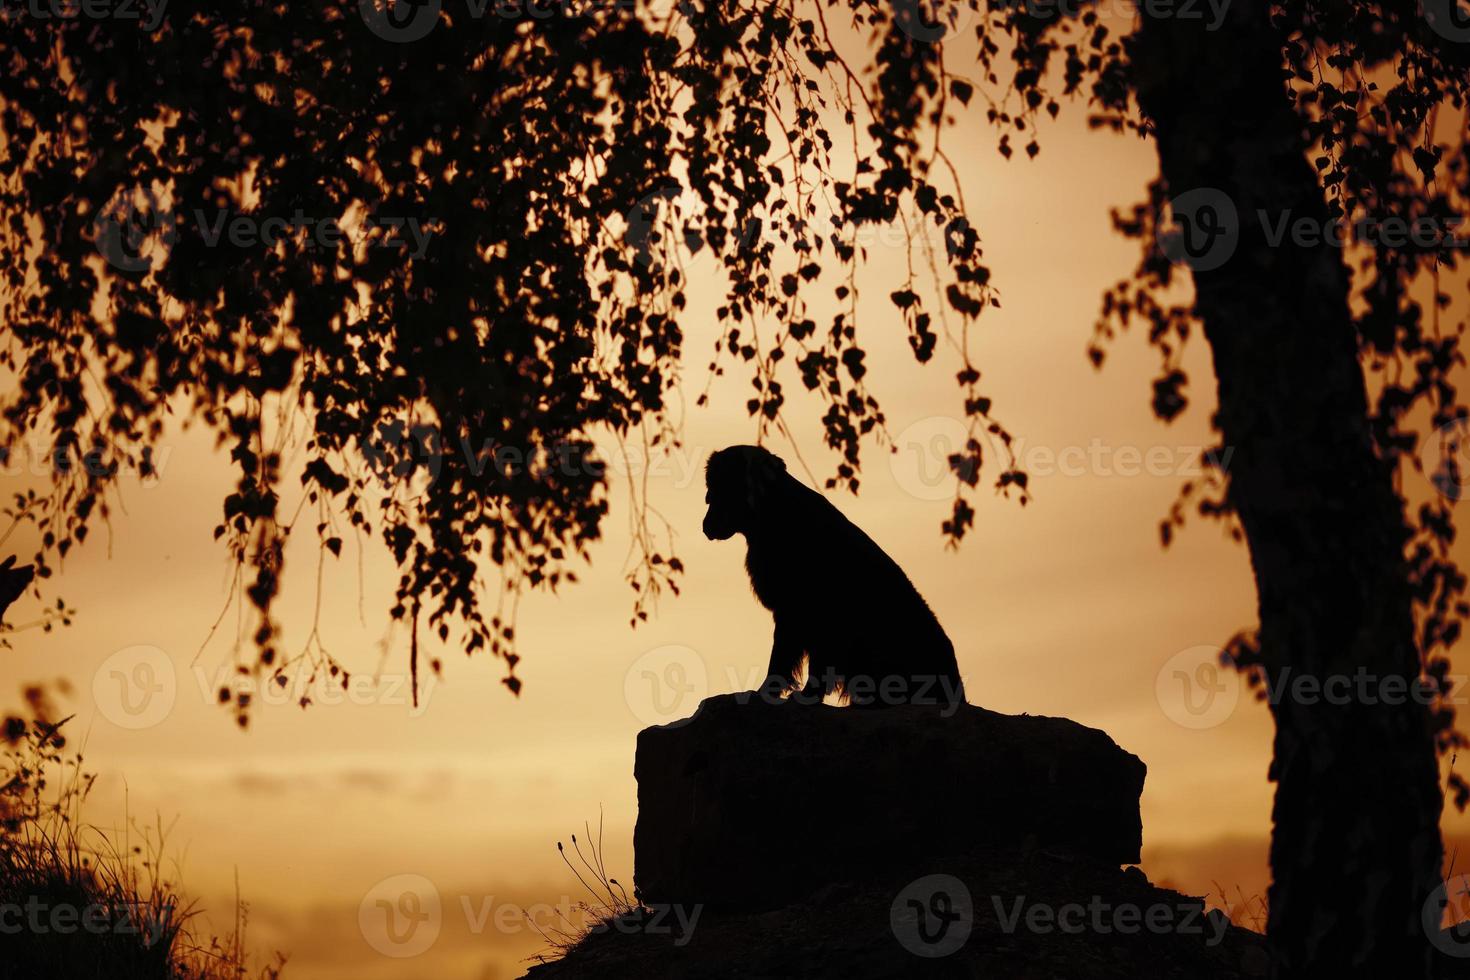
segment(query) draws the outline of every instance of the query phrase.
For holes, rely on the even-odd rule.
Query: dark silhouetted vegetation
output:
[[[286,958],[278,955],[273,964],[254,969],[244,946],[244,906],[237,910],[234,935],[224,940],[200,937],[195,927],[196,911],[162,870],[166,838],[162,826],[107,831],[85,820],[82,809],[97,776],[84,770],[82,752],[69,750],[61,730],[67,721],[47,722],[47,697],[38,688],[27,691],[35,719],[14,715],[5,718],[4,754],[0,759],[0,956],[5,976],[33,978],[107,978],[117,980],[279,980]]]
[[[123,469],[150,474],[171,411],[208,427],[229,450],[238,475],[217,529],[258,617],[251,668],[270,673],[283,661],[273,611],[290,534],[316,535],[325,557],[355,533],[378,535],[402,570],[392,615],[501,656],[518,691],[513,610],[519,590],[569,582],[608,513],[607,478],[589,454],[596,432],[660,444],[679,438],[669,410],[684,351],[685,253],[713,252],[725,276],[714,372],[738,365],[754,384],[747,406],[759,436],[782,429],[787,393],[806,390],[826,407],[821,434],[838,458],[828,485],[857,489],[862,446],[883,443],[884,423],[859,330],[857,228],[912,215],[943,233],[942,249],[914,243],[911,280],[887,299],[918,360],[949,357],[972,438],[950,458],[958,493],[943,534],[957,543],[972,525],[980,481],[1026,496],[968,349],[967,328],[997,297],[943,137],[963,106],[981,104],[1002,156],[1039,154],[1038,123],[1074,101],[1097,126],[1153,140],[1161,173],[1117,226],[1143,246],[1136,272],[1106,294],[1090,355],[1136,324],[1163,358],[1152,401],[1160,419],[1175,419],[1189,401],[1180,350],[1202,332],[1214,356],[1221,439],[1234,450],[1230,471],[1189,483],[1163,529],[1166,543],[1189,509],[1224,520],[1251,548],[1261,620],[1234,640],[1230,659],[1256,679],[1365,673],[1428,684],[1431,704],[1274,705],[1277,797],[1269,928],[1281,975],[1425,973],[1429,957],[1418,918],[1440,874],[1436,755],[1458,747],[1444,654],[1460,635],[1466,578],[1450,556],[1465,406],[1451,379],[1463,363],[1448,283],[1460,260],[1453,241],[1378,238],[1344,248],[1269,234],[1282,214],[1318,223],[1402,220],[1453,230],[1466,215],[1470,169],[1463,140],[1470,50],[1448,4],[1230,3],[1218,19],[1156,4],[1121,37],[1089,5],[680,2],[662,11],[593,4],[524,17],[457,0],[406,5],[246,0],[217,8],[171,7],[157,23],[9,16],[0,39],[0,170],[3,361],[20,382],[0,403],[0,445],[42,432],[55,460],[53,494],[42,498],[38,576],[109,514],[108,490]],[[1220,193],[1242,217],[1233,258],[1193,269],[1194,299],[1177,299],[1179,212],[1168,205],[1197,190]],[[644,520],[630,572],[637,619],[683,567]],[[1425,457],[1441,495],[1417,497],[1402,484]],[[236,222],[290,224],[267,241],[230,231]],[[841,312],[818,323],[811,290],[833,290]],[[306,454],[298,488],[284,451],[295,442]],[[1355,886],[1372,893],[1359,902],[1322,904]],[[503,576],[488,600],[477,584],[486,571]],[[322,237],[330,219],[354,234]]]

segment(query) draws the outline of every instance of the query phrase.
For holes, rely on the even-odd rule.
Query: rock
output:
[[[1118,747],[1106,733],[1061,718],[1004,715],[966,704],[949,713],[923,706],[860,710],[764,700],[750,693],[707,698],[690,719],[640,732],[635,765],[639,809],[634,841],[636,889],[644,904],[698,906],[718,911],[774,909],[801,901],[826,885],[898,875],[932,865],[939,858],[991,855],[987,860],[1015,861],[1038,849],[1114,867],[1140,860],[1141,832],[1139,801],[1146,770],[1141,760]]]
[[[691,930],[597,931],[589,934],[558,959],[530,969],[524,980],[886,980],[1059,980],[1256,980],[1267,975],[1263,937],[1204,913],[1204,901],[1150,884],[1144,876],[1086,860],[1062,861],[1035,850],[1028,855],[973,853],[961,859],[941,861],[892,878],[854,876],[859,884],[810,896],[808,900],[765,913],[706,913]],[[959,930],[927,949],[902,919],[903,901],[924,878],[939,874],[966,888],[971,899]]]
[[[527,974],[527,980],[643,980],[649,976],[685,980],[899,980],[1004,977],[1013,980],[1176,978],[1180,980],[1244,980],[1264,975],[1263,938],[1206,911],[1204,901],[1155,886],[1136,868],[1141,844],[1139,801],[1146,767],[1102,732],[1062,719],[1004,715],[967,705],[949,714],[919,706],[864,711],[763,701],[752,695],[728,695],[705,700],[690,720],[640,733],[635,768],[639,796],[634,875],[647,926],[632,930],[592,929]]]

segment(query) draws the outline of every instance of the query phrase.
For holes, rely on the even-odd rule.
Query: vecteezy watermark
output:
[[[895,25],[915,40],[924,43],[938,43],[964,35],[981,10],[993,13],[1005,12],[1034,21],[1059,21],[1079,18],[1084,14],[1093,14],[1103,19],[1132,20],[1139,15],[1157,20],[1204,21],[1205,31],[1217,31],[1222,24],[1232,0],[979,0],[975,4],[965,0],[893,0]]]
[[[191,671],[202,703],[231,701],[243,704],[389,706],[407,708],[410,718],[424,715],[438,683],[432,672],[419,675],[416,705],[411,676],[404,674],[342,673],[300,662],[258,678],[227,664],[211,672],[199,664]],[[135,730],[154,727],[167,719],[178,702],[179,682],[177,671],[167,653],[154,646],[140,645],[121,649],[107,658],[94,673],[92,684],[93,700],[102,716],[118,727]]]
[[[438,25],[442,11],[442,0],[359,0],[359,12],[369,31],[383,40],[395,43],[409,43],[425,39]],[[630,15],[636,9],[633,0],[466,0],[464,7],[472,19],[481,20],[487,17],[513,21],[585,16],[597,11],[610,10]]]
[[[95,245],[106,262],[122,272],[143,273],[164,267],[185,223],[190,221],[205,247],[217,247],[224,243],[239,249],[272,249],[287,240],[309,249],[361,251],[368,248],[397,249],[411,259],[423,258],[433,237],[440,229],[440,222],[415,217],[368,215],[355,222],[336,217],[312,217],[299,208],[289,216],[237,211],[194,209],[184,213],[160,202],[160,195],[144,187],[121,190],[95,216],[92,227]]]
[[[1380,218],[1361,216],[1350,221],[1339,219],[1323,220],[1294,214],[1289,208],[1273,215],[1259,208],[1255,214],[1264,232],[1267,245],[1276,249],[1288,242],[1298,247],[1313,247],[1324,244],[1340,248],[1352,245],[1383,246],[1389,248],[1413,247],[1424,250],[1451,249],[1463,250],[1470,245],[1470,239],[1460,234],[1459,229],[1465,222],[1464,216],[1451,216],[1442,219],[1429,216],[1410,218],[1395,216]]]
[[[351,225],[333,217],[320,218],[307,215],[301,208],[289,216],[267,215],[221,210],[212,215],[201,209],[194,209],[191,213],[205,246],[216,247],[222,240],[237,248],[249,249],[262,246],[269,249],[288,239],[304,243],[307,247],[335,250],[345,245],[353,248],[372,247],[401,250],[411,259],[422,258],[434,233],[438,230],[438,223],[413,217],[367,215],[360,224]]]
[[[192,670],[200,697],[206,701],[246,703],[282,706],[386,706],[407,708],[409,717],[417,718],[426,713],[438,682],[433,672],[423,672],[418,678],[417,704],[414,699],[413,679],[409,674],[389,673],[332,673],[329,669],[299,661],[288,668],[279,669],[259,679],[226,664],[211,672],[197,664]]]
[[[1243,231],[1248,227],[1270,248],[1361,247],[1412,248],[1426,251],[1463,250],[1470,246],[1470,237],[1460,231],[1466,220],[1463,216],[1361,216],[1352,219],[1319,217],[1294,213],[1290,208],[1274,212],[1259,207],[1243,219],[1231,197],[1218,188],[1206,187],[1187,191],[1172,199],[1156,224],[1156,239],[1161,251],[1173,262],[1204,272],[1222,267],[1238,249]]]
[[[930,416],[908,425],[895,438],[889,462],[894,481],[909,494],[923,500],[940,500],[954,497],[958,475],[950,462],[951,458],[967,459],[965,452],[969,439],[979,438],[983,465],[1014,459],[1014,466],[1033,478],[1094,476],[1104,478],[1169,477],[1200,478],[1207,467],[1225,472],[1234,454],[1233,446],[1217,450],[1195,445],[1113,446],[1096,437],[1084,445],[1053,446],[1013,437],[1008,448],[984,432],[972,436],[964,421],[948,416]]]
[[[1470,875],[1460,874],[1444,880],[1423,904],[1421,921],[1425,934],[1436,948],[1447,955],[1456,958],[1470,958]]]
[[[530,20],[534,21],[555,18],[568,18],[588,16],[601,11],[610,11],[629,16],[637,11],[635,0],[488,0],[488,11],[486,7],[486,0],[469,0],[470,9],[481,11],[480,16],[489,15],[498,19],[510,21]]]
[[[170,903],[155,907],[147,903],[99,902],[80,904],[53,902],[36,895],[30,895],[22,902],[0,902],[0,936],[21,934],[70,936],[80,932],[96,936],[119,936],[138,937],[137,941],[150,948],[171,931],[177,929],[179,922],[175,909]]]
[[[1461,418],[1441,425],[1426,437],[1420,450],[1419,459],[1421,467],[1439,493],[1454,501],[1462,500],[1470,483],[1470,419]]]
[[[1443,687],[1431,678],[1375,673],[1360,665],[1354,671],[1317,674],[1302,672],[1288,664],[1276,670],[1262,672],[1262,696],[1271,707],[1287,703],[1305,706],[1400,705],[1411,703],[1427,706],[1445,703],[1456,704],[1470,703],[1463,676],[1447,676]],[[1238,671],[1227,662],[1221,647],[1196,645],[1169,657],[1156,676],[1156,698],[1165,715],[1183,727],[1200,730],[1219,726],[1233,714],[1239,700],[1241,684]]]
[[[922,43],[938,43],[964,35],[978,13],[976,6],[967,0],[892,0],[894,25],[913,39]]]
[[[85,19],[97,21],[137,22],[145,32],[152,33],[162,24],[169,0],[0,0],[0,25],[26,18],[40,21]]]
[[[119,650],[104,660],[93,676],[92,691],[94,702],[103,717],[118,727],[135,730],[153,727],[167,718],[176,703],[178,684],[174,666],[168,655],[158,647],[147,645],[136,645]]]
[[[437,24],[442,10],[441,0],[359,0],[359,12],[366,26],[372,33],[385,40],[396,43],[410,43],[427,37]]]
[[[1183,727],[1193,729],[1207,729],[1220,725],[1232,715],[1239,699],[1240,681],[1237,671],[1223,662],[1223,651],[1218,646],[1192,646],[1175,654],[1166,661],[1156,675],[1155,691],[1157,703],[1168,718]]]
[[[1421,0],[1420,5],[1421,14],[1434,32],[1451,42],[1460,43],[1470,42],[1470,8],[1464,6],[1463,0]]]
[[[709,692],[708,673],[704,659],[692,647],[670,644],[648,650],[631,663],[625,674],[624,685],[625,702],[636,718],[644,725],[682,724],[688,720],[694,710]]]
[[[1150,903],[1145,905],[1127,902],[1115,903],[1094,894],[1087,903],[1075,902],[1056,904],[1027,901],[1027,896],[1020,895],[1008,900],[993,894],[991,901],[1002,931],[1009,935],[1021,929],[1036,934],[1059,932],[1065,934],[1129,935],[1141,933],[1203,936],[1205,945],[1212,948],[1221,942],[1230,924],[1228,916],[1218,910],[1205,910],[1203,903],[1187,901]]]
[[[447,466],[466,479],[555,480],[560,478],[613,477],[667,482],[675,489],[686,489],[701,481],[710,448],[667,443],[655,447],[621,445],[604,430],[593,431],[584,438],[531,446],[517,445],[469,432],[449,433],[432,424],[392,418],[382,420],[370,434],[358,442],[354,452],[386,487],[403,480],[437,481]]]
[[[841,690],[848,705],[925,706],[939,708],[941,717],[949,717],[966,705],[961,684],[953,677],[936,675],[842,676],[829,667],[816,677],[807,676],[804,687],[793,686],[791,678],[767,674],[755,667],[742,674],[734,667],[726,667],[726,684],[741,705],[754,700],[773,705],[783,704],[816,705],[823,703],[826,691]],[[693,648],[675,644],[650,649],[631,663],[624,677],[625,701],[636,718],[645,725],[681,725],[689,722],[700,702],[711,692],[706,662]]]
[[[633,250],[635,262],[644,267],[652,266],[655,259],[655,248],[661,236],[658,226],[661,209],[673,207],[681,192],[679,185],[670,184],[641,198],[624,216],[626,227],[623,240]],[[691,250],[699,244],[690,231],[685,231],[685,246]]]
[[[904,887],[895,897],[890,908],[890,927],[899,944],[915,955],[926,958],[940,958],[953,954],[967,943],[974,923],[974,910],[970,891],[963,881],[949,874],[932,874],[915,880]]]
[[[1186,265],[1197,271],[1207,271],[1221,267],[1234,253],[1239,241],[1240,229],[1238,214],[1234,203],[1226,193],[1214,188],[1199,188],[1178,195],[1168,203],[1168,215],[1156,223],[1156,239],[1161,250],[1173,263]]]
[[[447,463],[469,479],[551,479],[559,477],[603,476],[608,462],[585,439],[528,447],[506,444],[494,438],[480,438],[469,433],[447,434],[436,425],[395,418],[382,419],[367,438],[358,440],[357,453],[385,487],[404,481],[432,485],[441,475]],[[699,464],[682,466],[681,473],[697,472]],[[643,475],[650,470],[634,468]],[[656,457],[666,463],[667,457]]]
[[[140,486],[152,487],[158,484],[172,451],[168,446],[133,446],[96,443],[86,436],[87,441],[64,442],[59,440],[42,442],[35,438],[0,448],[0,477],[43,477],[58,481],[72,476],[93,479],[111,479],[125,474],[135,476]]]
[[[723,242],[728,233],[725,229],[702,226],[682,216],[681,210],[685,205],[680,199],[683,189],[680,184],[670,183],[644,196],[622,215],[625,225],[623,240],[626,247],[631,250],[634,263],[646,268],[652,266],[667,235],[689,255],[713,254],[713,250],[704,250],[704,246],[713,239]],[[736,230],[734,246],[741,247],[750,245],[760,233],[761,222],[753,218],[745,218]],[[697,204],[691,201],[687,207],[694,208]]]
[[[140,274],[159,269],[165,264],[177,239],[177,215],[151,187],[120,188],[99,210],[92,223],[93,241],[99,253],[108,264],[123,272]]]
[[[695,217],[702,212],[702,201],[675,182],[648,194],[623,214],[622,242],[636,264],[647,268],[666,253],[677,254],[686,273],[700,261],[715,261],[716,248],[725,255],[764,240],[780,243],[802,238],[828,240],[837,235],[845,245],[864,250],[886,249],[907,250],[921,247],[952,255],[962,250],[969,224],[961,217],[942,225],[910,203],[886,220],[858,220],[832,207],[830,200],[815,201],[799,210],[777,209],[764,219],[750,214],[739,219],[733,227],[702,223]]]
[[[382,955],[398,958],[413,957],[426,952],[437,940],[443,924],[443,911],[439,892],[428,878],[415,874],[398,874],[379,881],[365,894],[359,905],[358,920],[360,932],[370,947]]]
[[[703,911],[703,905],[688,906],[673,904],[641,907],[620,914],[603,917],[586,926],[590,934],[614,932],[624,935],[672,935],[674,947],[683,947],[691,941],[693,932]],[[588,909],[578,908],[573,915],[584,918],[591,914]],[[534,907],[526,912],[525,918],[534,922]],[[563,916],[564,922],[576,919]]]
[[[824,704],[826,691],[840,690],[847,704],[853,706],[919,706],[940,708],[940,717],[950,717],[966,704],[961,685],[955,678],[942,675],[864,675],[844,676],[828,666],[820,674],[807,676],[804,687],[793,687],[790,678],[772,675],[752,685],[749,672],[743,681],[735,679],[733,670],[727,671],[737,692],[736,701],[743,704],[754,698],[769,704],[791,703],[803,705]]]
[[[1052,20],[1075,19],[1088,12],[1103,20],[1131,20],[1139,16],[1157,20],[1203,21],[1206,31],[1215,32],[1222,24],[1233,0],[989,0],[990,9],[1012,11],[1034,20]]]
[[[409,958],[424,954],[434,945],[450,913],[446,905],[458,909],[470,934],[481,935],[490,930],[504,935],[535,931],[538,935],[616,932],[629,935],[672,936],[673,946],[682,947],[688,944],[703,912],[703,906],[666,905],[625,907],[619,910],[594,908],[563,895],[553,902],[521,903],[500,899],[493,895],[459,894],[453,903],[446,903],[432,880],[418,874],[399,874],[380,880],[367,891],[359,905],[359,929],[366,942],[377,952],[395,958]]]
[[[700,483],[712,447],[671,443],[654,447],[621,445],[600,430],[583,439],[526,447],[467,432],[447,433],[434,425],[396,418],[384,420],[355,450],[385,485],[411,478],[434,482],[448,464],[469,479],[549,479],[593,476],[665,481],[679,491]],[[1014,437],[1007,457],[997,440],[982,432],[982,453],[986,461],[1013,457],[1017,467],[1038,478],[1092,476],[1107,478],[1164,477],[1200,478],[1209,470],[1226,471],[1234,454],[1233,447],[1211,448],[1195,445],[1111,445],[1096,437],[1085,444],[1049,445]],[[888,464],[898,485],[917,498],[935,500],[953,497],[955,475],[948,458],[963,451],[969,438],[965,423],[951,416],[931,416],[912,423],[896,436]]]
[[[625,935],[673,936],[674,947],[682,947],[688,944],[703,912],[703,906],[666,905],[640,906],[618,910],[592,907],[567,895],[560,896],[557,901],[526,904],[498,899],[493,895],[459,895],[459,904],[469,931],[476,936],[491,928],[499,934],[514,934],[533,931],[542,936],[558,931],[573,935],[583,932],[594,934],[613,932]]]
[[[441,474],[445,455],[444,433],[436,426],[394,417],[380,420],[371,435],[364,441],[359,441],[358,448],[368,467],[385,487],[406,481],[432,485]],[[482,471],[474,468],[475,459],[469,457],[467,444],[467,457],[476,476]],[[307,476],[312,475],[308,466]]]
[[[895,439],[889,461],[892,474],[899,487],[916,498],[926,500],[940,500],[952,498],[957,491],[957,475],[948,460],[963,453],[970,437],[969,430],[964,422],[950,416],[932,416],[916,421],[905,427]],[[988,451],[994,446],[982,445],[983,458],[995,459]]]

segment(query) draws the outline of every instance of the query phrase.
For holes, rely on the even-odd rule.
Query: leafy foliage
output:
[[[1414,598],[1423,673],[1435,696],[1433,715],[1438,749],[1447,754],[1468,744],[1454,722],[1448,652],[1459,638],[1466,613],[1466,577],[1450,553],[1456,533],[1454,506],[1464,491],[1463,442],[1469,412],[1452,378],[1465,364],[1460,345],[1466,327],[1463,305],[1455,312],[1450,277],[1460,271],[1470,207],[1470,159],[1466,158],[1466,99],[1470,92],[1470,55],[1444,5],[1388,9],[1375,3],[1273,3],[1272,24],[1281,36],[1284,92],[1298,114],[1326,199],[1328,216],[1341,236],[1361,360],[1367,369],[1373,409],[1369,422],[1378,455],[1408,507],[1405,550]],[[1158,180],[1149,186],[1147,201],[1114,218],[1118,231],[1140,242],[1142,255],[1133,276],[1107,291],[1091,354],[1100,365],[1103,345],[1133,321],[1142,321],[1162,360],[1154,398],[1155,413],[1167,422],[1187,406],[1187,380],[1179,355],[1197,327],[1191,306],[1171,290],[1180,270],[1160,248],[1171,190]],[[1191,502],[1202,516],[1226,520],[1238,540],[1227,475],[1215,470],[1205,482],[1186,483],[1161,532],[1166,546]],[[1127,85],[1117,88],[1112,79],[1127,78],[1126,46],[1115,67],[1101,70],[1095,90],[1102,124],[1149,134],[1148,120],[1130,117]],[[1256,631],[1244,630],[1227,645],[1228,656],[1258,687],[1263,680]],[[1470,800],[1470,785],[1453,772],[1450,779],[1459,806]],[[1406,485],[1407,476],[1428,469],[1429,481]]]
[[[279,589],[284,543],[305,515],[325,551],[338,555],[345,532],[379,535],[402,569],[393,616],[467,631],[466,646],[503,656],[516,690],[513,607],[520,590],[569,582],[607,513],[606,477],[590,451],[596,431],[677,441],[667,408],[683,354],[684,255],[707,249],[718,257],[727,285],[713,372],[738,364],[753,381],[748,408],[763,434],[779,428],[792,379],[824,403],[823,437],[840,459],[828,485],[858,489],[862,446],[884,436],[858,329],[860,228],[915,216],[941,230],[944,249],[911,248],[911,281],[890,296],[920,362],[951,343],[971,439],[950,461],[960,489],[943,533],[955,544],[972,525],[986,431],[1009,446],[968,354],[967,326],[997,298],[942,138],[958,107],[983,99],[1003,157],[1038,154],[1037,125],[1068,97],[1086,99],[1096,127],[1150,134],[1132,102],[1129,47],[1089,6],[851,1],[844,5],[707,0],[636,12],[609,4],[507,15],[468,1],[414,7],[412,41],[383,27],[381,3],[303,5],[245,0],[222,10],[172,9],[157,28],[15,19],[0,38],[0,188],[9,218],[2,240],[6,361],[22,382],[3,405],[0,444],[48,428],[62,457],[38,574],[108,512],[106,490],[124,464],[146,474],[171,409],[202,419],[231,450],[239,475],[218,533],[250,580],[243,590],[260,614],[257,669],[281,666],[271,604]],[[1469,175],[1463,143],[1467,56],[1433,19],[1364,2],[1312,2],[1274,6],[1288,80],[1335,215],[1464,218]],[[1439,276],[1457,265],[1454,250],[1374,246],[1350,251],[1360,346],[1374,377],[1374,436],[1386,467],[1418,466],[1419,431],[1463,424],[1467,414],[1449,378],[1461,361]],[[1163,363],[1152,398],[1159,417],[1174,419],[1189,403],[1180,352],[1198,326],[1159,241],[1169,190],[1157,182],[1116,227],[1142,244],[1138,269],[1107,293],[1089,355],[1098,365],[1117,331],[1141,320]],[[1465,579],[1450,557],[1454,500],[1441,496],[1417,507],[1407,545],[1420,608],[1426,673],[1441,680],[1464,614]],[[389,246],[381,227],[330,247],[300,230],[262,247],[208,241],[220,215],[412,220],[433,231],[421,255]],[[646,520],[638,520],[635,618],[681,571]],[[1186,485],[1162,528],[1166,544],[1188,508],[1229,520],[1229,474]],[[842,313],[817,324],[805,294],[831,269]],[[284,453],[299,423],[308,456],[300,495],[285,486]],[[994,467],[996,488],[1026,496],[1026,475],[1005,458]],[[504,578],[500,600],[484,608],[480,577],[493,566]],[[1447,703],[1439,709],[1442,749],[1460,744]],[[1443,485],[1461,485],[1450,454],[1434,461]],[[926,307],[923,275],[942,284],[943,305]],[[851,39],[871,41],[870,59],[852,67]],[[1233,647],[1250,669],[1248,634]]]
[[[0,445],[47,433],[57,461],[37,568],[41,576],[109,510],[108,492],[124,469],[149,476],[171,411],[204,422],[229,449],[238,477],[217,532],[240,570],[239,587],[259,614],[254,670],[279,673],[287,659],[272,614],[290,534],[315,533],[334,557],[347,533],[378,535],[402,570],[392,615],[447,635],[460,623],[469,653],[484,648],[503,658],[516,691],[514,606],[521,589],[570,582],[608,512],[606,477],[592,450],[595,432],[675,441],[667,407],[683,351],[684,250],[712,249],[729,281],[714,371],[733,361],[752,375],[750,410],[764,433],[780,421],[791,376],[825,402],[824,439],[841,457],[830,484],[857,488],[861,444],[882,437],[883,411],[871,393],[857,327],[856,228],[913,213],[943,230],[945,246],[922,257],[947,282],[948,310],[928,311],[911,285],[893,296],[919,360],[931,359],[950,316],[966,325],[996,298],[956,190],[928,181],[943,150],[920,139],[951,98],[968,102],[976,85],[945,72],[941,47],[914,39],[918,9],[857,4],[852,21],[880,43],[861,79],[834,46],[822,9],[707,1],[634,17],[625,6],[558,7],[545,17],[469,3],[381,6],[251,0],[220,9],[172,8],[159,24],[11,17],[0,40],[0,192],[8,217],[0,245],[8,344],[0,358],[21,382],[0,406]],[[1004,440],[960,337],[960,384],[975,438],[950,463],[970,488],[978,482],[983,427]],[[646,521],[638,523],[642,559],[629,575],[643,605],[680,572]],[[848,307],[827,325],[814,322],[799,289],[830,263],[848,271],[836,293]],[[306,455],[299,492],[289,487],[288,451],[299,442]],[[944,530],[956,542],[974,519],[962,498]],[[392,233],[393,222],[428,235],[420,252]],[[483,572],[501,572],[500,599],[484,604]],[[844,160],[828,120],[839,118],[853,154]],[[1007,487],[1024,490],[1024,476],[1003,460]],[[347,681],[319,646],[308,654]]]
[[[24,691],[27,708],[21,715],[6,715],[0,735],[0,897],[9,908],[49,917],[55,909],[72,909],[72,928],[13,928],[5,936],[7,971],[24,976],[107,976],[125,980],[279,980],[286,957],[280,954],[256,969],[245,951],[246,904],[238,902],[233,936],[205,938],[195,926],[197,911],[165,873],[166,826],[131,826],[122,834],[87,823],[82,811],[98,777],[84,768],[81,750],[69,748],[62,730],[70,718],[56,720],[50,691],[34,686]]]

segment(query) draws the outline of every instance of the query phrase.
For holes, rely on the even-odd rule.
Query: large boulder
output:
[[[939,857],[1020,856],[1039,849],[1115,866],[1139,862],[1141,842],[1139,799],[1147,769],[1141,760],[1117,746],[1107,734],[1063,718],[1005,715],[967,704],[944,712],[927,705],[864,710],[766,700],[752,693],[706,698],[689,720],[643,730],[637,741],[638,816],[634,839],[636,888],[644,904],[743,910],[778,908],[801,900],[823,887],[927,866]]]

